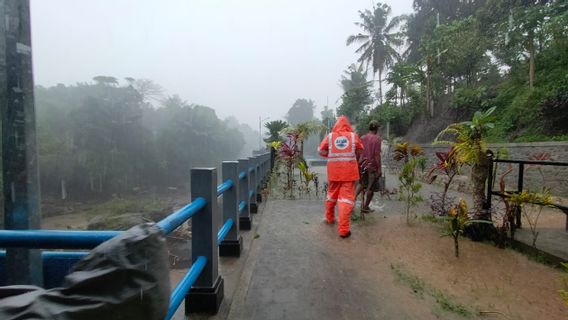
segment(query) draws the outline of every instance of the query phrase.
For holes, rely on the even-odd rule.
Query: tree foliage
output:
[[[297,99],[287,113],[286,118],[289,123],[294,126],[300,123],[308,121],[312,121],[314,118],[314,111],[316,106],[313,100],[309,99]]]
[[[189,180],[189,169],[193,166],[215,166],[222,160],[237,158],[244,143],[242,132],[217,117],[214,110],[208,107],[190,104],[175,95],[167,97],[160,108],[155,108],[146,101],[151,96],[156,96],[159,86],[150,85],[150,80],[142,82],[154,89],[141,92],[132,84],[141,83],[133,79],[121,87],[115,77],[97,76],[94,84],[82,83],[72,86],[59,85],[48,88],[36,87],[36,102],[38,129],[38,143],[41,183],[44,191],[76,198],[128,193],[134,190],[152,190],[186,186]]]
[[[379,103],[360,112],[358,117],[363,121],[377,117],[380,109],[385,117],[394,114],[392,107],[405,108],[409,118],[405,126],[415,122],[420,131],[429,128],[428,121],[460,122],[470,117],[477,111],[484,111],[495,105],[496,125],[487,133],[490,141],[530,140],[534,137],[553,139],[566,137],[568,127],[560,125],[568,106],[564,98],[568,89],[568,78],[565,71],[568,67],[568,5],[567,1],[549,0],[530,1],[518,0],[474,0],[470,1],[414,0],[413,13],[403,17],[396,17],[388,21],[389,8],[381,4],[359,12],[361,33],[348,37],[348,44],[360,43],[356,52],[360,54],[358,61],[372,64],[374,73],[379,71]],[[346,95],[340,110],[345,114],[346,106],[352,105],[353,95]],[[383,96],[381,82],[384,72],[389,88]],[[400,116],[382,122],[401,124]],[[432,132],[425,132],[431,140],[437,130]],[[403,48],[397,45],[405,41],[404,51],[396,51]],[[454,113],[452,121],[444,113]],[[387,44],[390,34],[395,41]],[[400,23],[401,29],[393,27]],[[398,135],[406,134],[404,129]],[[350,103],[344,106],[346,100]]]

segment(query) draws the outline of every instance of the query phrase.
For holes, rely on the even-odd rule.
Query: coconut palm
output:
[[[277,141],[282,141],[282,138],[280,136],[280,132],[284,129],[288,127],[288,123],[284,121],[280,120],[273,120],[275,121],[268,122],[264,124],[264,126],[269,132],[267,133],[268,137],[263,140],[267,143],[271,143]]]
[[[378,72],[379,78],[379,101],[382,105],[382,75],[384,70],[392,65],[401,58],[395,48],[403,44],[401,33],[394,30],[407,16],[397,16],[388,21],[388,17],[391,12],[391,7],[385,4],[379,4],[373,7],[373,11],[367,10],[363,11],[359,11],[361,21],[354,24],[362,28],[363,32],[356,35],[352,35],[348,37],[346,43],[348,46],[354,43],[362,44],[355,52],[360,54],[358,61],[367,67],[371,63],[374,75]]]

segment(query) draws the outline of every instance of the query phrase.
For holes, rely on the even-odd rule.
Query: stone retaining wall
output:
[[[533,191],[538,191],[542,189],[543,185],[550,188],[552,195],[563,197],[568,197],[568,167],[548,166],[533,166],[525,165],[524,188]],[[534,154],[545,152],[550,154],[550,161],[568,162],[568,142],[534,142],[532,143],[520,143],[490,144],[489,147],[496,155],[499,149],[506,149],[508,153],[508,159],[513,160],[527,160]],[[427,169],[436,161],[435,152],[446,151],[450,148],[445,145],[429,145],[423,144],[422,147],[428,160]],[[517,186],[518,168],[518,164],[512,164],[513,171],[506,176],[507,190],[516,190]],[[509,164],[503,163],[499,163],[494,188],[498,190],[499,186],[498,181],[504,171],[508,169]],[[462,175],[469,176],[469,168],[465,166],[462,171]]]

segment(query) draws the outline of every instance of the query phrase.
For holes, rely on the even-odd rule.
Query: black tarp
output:
[[[65,277],[62,287],[48,290],[32,286],[18,286],[0,287],[0,319],[5,320],[41,319],[84,320],[145,319],[164,319],[169,303],[170,290],[168,256],[166,242],[162,232],[156,225],[144,224],[132,228],[93,249],[90,254],[76,264],[70,274]]]

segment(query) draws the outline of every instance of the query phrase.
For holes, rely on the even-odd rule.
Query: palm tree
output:
[[[361,65],[357,67],[353,63],[344,72],[340,84],[345,93],[341,96],[342,102],[337,111],[338,115],[344,115],[348,117],[353,124],[357,123],[360,115],[369,104],[373,103],[370,89],[372,82],[366,80],[367,73]]]
[[[388,4],[379,4],[373,7],[373,13],[369,10],[359,11],[361,22],[355,22],[355,24],[363,29],[363,33],[349,36],[346,42],[348,46],[354,43],[360,43],[361,45],[355,52],[360,54],[358,61],[368,67],[369,63],[373,66],[373,74],[379,73],[379,101],[382,105],[382,75],[384,70],[400,60],[400,56],[394,47],[402,45],[403,41],[400,32],[395,32],[395,29],[407,16],[397,16],[388,21],[388,17],[391,12],[391,8]]]
[[[298,134],[298,139],[300,143],[300,155],[303,160],[304,153],[304,142],[312,135],[317,134],[326,129],[326,128],[321,122],[317,120],[312,120],[314,121],[309,121],[301,123],[296,126],[295,130]]]
[[[280,136],[280,132],[284,129],[288,127],[288,123],[286,121],[278,120],[273,120],[275,121],[268,122],[264,124],[264,126],[269,132],[267,133],[268,137],[263,140],[267,143],[271,143],[275,141],[282,141],[282,138]]]

